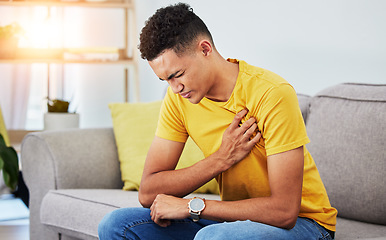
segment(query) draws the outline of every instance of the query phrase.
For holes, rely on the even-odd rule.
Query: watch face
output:
[[[203,200],[199,198],[194,198],[196,199],[192,199],[192,201],[190,203],[190,208],[194,211],[202,211],[204,209],[205,205],[204,201]]]

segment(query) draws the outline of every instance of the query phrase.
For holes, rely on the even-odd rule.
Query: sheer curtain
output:
[[[35,70],[34,64],[20,64],[22,63],[14,64],[2,63],[0,66],[0,103],[2,110],[4,119],[7,129],[26,129],[27,115],[29,106],[31,79]],[[40,13],[34,8],[20,7],[0,6],[0,25],[4,26],[15,22],[19,23],[24,28],[32,23],[31,19],[33,19]],[[19,40],[19,47],[32,47],[27,36]]]
[[[62,98],[73,101],[72,110],[76,109],[81,115],[80,127],[104,127],[111,126],[110,112],[107,106],[109,102],[120,102],[124,100],[122,88],[124,87],[124,66],[120,65],[80,64],[49,64],[45,63],[19,64],[0,63],[0,102],[5,120],[8,129],[21,129],[36,130],[43,129],[43,115],[46,110],[46,99],[48,95],[52,98]],[[18,7],[0,6],[0,25],[6,25],[16,21],[26,30],[26,34],[19,42],[19,47],[36,48],[71,48],[116,47],[123,48],[124,44],[123,32],[123,25],[124,13],[122,9],[107,8],[53,7],[36,6],[30,7]],[[49,90],[47,81],[50,79]]]
[[[2,110],[5,123],[7,129],[24,129],[26,121],[27,114],[30,85],[30,78],[31,66],[22,64],[15,65],[1,64],[0,67],[0,102]]]

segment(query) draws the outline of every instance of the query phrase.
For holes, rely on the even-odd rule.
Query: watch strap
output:
[[[201,212],[204,210],[205,206],[205,199],[203,198],[197,197],[193,197],[195,198],[191,199],[188,205],[189,211],[189,213],[193,221],[195,222],[199,221]],[[198,211],[193,211],[195,210],[191,209],[190,204],[191,201],[195,199],[201,199],[203,201],[204,205],[202,209]]]
[[[200,217],[200,214],[196,212],[194,212],[190,210],[189,212],[191,217],[194,222],[195,222],[199,221]]]

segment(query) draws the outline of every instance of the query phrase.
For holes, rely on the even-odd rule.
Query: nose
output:
[[[184,90],[184,85],[175,79],[172,79],[168,81],[168,82],[172,89],[175,94],[177,94],[181,92],[182,92],[183,88]]]

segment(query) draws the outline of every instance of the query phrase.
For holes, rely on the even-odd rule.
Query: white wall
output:
[[[297,92],[312,95],[326,87],[343,82],[386,83],[386,1],[380,0],[326,0],[322,1],[310,0],[243,0],[235,1],[213,0],[186,0],[207,25],[213,36],[218,50],[225,58],[229,57],[243,59],[251,64],[265,68],[278,73],[293,85]],[[158,80],[149,67],[146,61],[140,60],[141,101],[150,101],[162,98],[165,85]],[[156,9],[176,2],[168,0],[151,0],[143,1],[137,0],[137,15],[138,33],[142,28],[146,19],[154,13]]]
[[[279,74],[290,82],[298,92],[313,95],[324,88],[338,83],[347,82],[386,83],[386,0],[326,0],[322,1],[310,0],[185,0],[193,7],[195,12],[205,21],[213,35],[217,48],[223,56],[242,59],[254,65],[268,69]],[[104,127],[112,125],[109,109],[106,105],[110,102],[123,101],[123,66],[117,65],[111,66],[66,65],[64,77],[66,98],[74,98],[75,105],[81,114],[81,127]],[[71,30],[76,30],[77,34],[66,34],[63,43],[66,47],[99,46],[123,46],[122,14],[119,10],[109,9],[94,9],[85,15],[81,9],[71,9],[80,12],[68,14],[70,18],[65,20]],[[147,102],[162,99],[167,84],[159,81],[145,61],[140,59],[139,70],[141,101]],[[27,128],[38,129],[42,124],[42,114],[45,110],[44,100],[46,75],[42,74],[44,70],[34,77],[39,80],[40,92],[35,93],[35,101],[30,101],[29,115],[36,117],[27,119]],[[178,2],[170,0],[136,0],[138,36],[145,22],[157,9]],[[26,23],[37,14],[31,15],[31,8],[17,8],[2,6],[0,10],[0,25],[6,24],[16,20]],[[8,64],[0,64],[0,88],[11,89],[7,84],[13,82],[15,70]],[[12,101],[12,96],[0,93],[0,105],[20,110]],[[14,128],[25,128],[22,123],[18,124],[3,107],[7,126]],[[34,113],[30,114],[33,103],[37,106]],[[115,26],[116,30],[112,31],[111,26]]]

